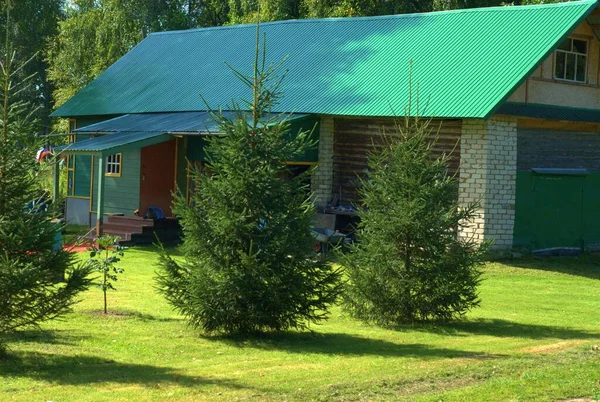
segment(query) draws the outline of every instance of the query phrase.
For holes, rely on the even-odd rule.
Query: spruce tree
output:
[[[277,76],[278,65],[265,63],[265,44],[260,57],[257,27],[257,46],[253,74],[248,76],[233,70],[235,75],[245,83],[252,93],[252,100],[232,103],[233,118],[224,113],[215,113],[214,117],[224,135],[210,139],[205,150],[207,161],[206,173],[196,171],[193,177],[194,189],[190,202],[179,196],[176,201],[174,211],[179,218],[184,232],[183,251],[186,259],[181,263],[174,261],[163,251],[158,281],[160,290],[172,305],[187,317],[191,325],[207,332],[244,333],[305,327],[326,317],[328,306],[336,300],[340,290],[340,273],[314,254],[311,224],[314,208],[305,185],[306,175],[282,179],[290,173],[286,163],[315,145],[307,130],[289,137],[289,125],[284,116],[271,113],[271,109],[282,95],[280,87],[284,76]]]
[[[26,101],[17,100],[20,93],[27,92],[31,77],[23,77],[21,73],[25,64],[18,61],[8,34],[0,55],[0,349],[3,349],[2,335],[58,316],[67,312],[77,293],[89,287],[88,269],[74,266],[72,255],[55,246],[56,238],[61,226],[51,222],[52,208],[37,190],[35,156],[42,143],[33,118],[36,108]],[[5,5],[7,11],[6,16],[7,32],[10,33],[9,5]]]
[[[430,127],[428,121],[407,118],[396,122],[394,133],[383,133],[383,146],[369,155],[367,172],[360,191],[363,206],[360,210],[359,242],[342,258],[349,280],[344,299],[344,305],[354,316],[366,321],[386,325],[420,321],[453,319],[461,316],[479,304],[477,289],[480,279],[480,267],[487,244],[477,245],[472,239],[458,236],[458,228],[468,223],[475,215],[476,205],[458,206],[458,182],[448,171],[449,154],[436,158],[433,153],[437,137]]]

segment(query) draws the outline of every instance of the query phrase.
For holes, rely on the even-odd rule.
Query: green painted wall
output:
[[[122,172],[121,177],[105,177],[105,213],[124,213],[128,215],[132,215],[134,210],[139,207],[140,165],[140,149],[123,152]],[[75,185],[75,196],[80,197],[90,197],[90,184],[92,184],[92,197],[91,212],[96,211],[96,206],[97,164],[97,158],[94,158],[94,166],[92,167],[92,156],[75,156],[75,163],[74,181]],[[77,118],[77,127],[80,128],[116,117],[114,116],[106,116],[104,117],[91,117]],[[91,137],[89,135],[77,135],[77,142]]]
[[[517,176],[517,195],[515,208],[514,247],[527,247],[532,250],[557,247],[584,247],[596,250],[600,244],[600,171],[591,171],[588,175],[582,176],[552,175],[542,175],[526,171],[518,171]]]
[[[74,196],[81,197],[90,197],[90,186],[91,164],[91,157],[84,155],[78,155],[73,157],[75,165],[74,176]],[[77,135],[77,141],[82,141],[90,138],[90,135]]]
[[[549,248],[582,247],[589,249],[600,249],[600,134],[595,132],[585,132],[519,127],[517,139],[517,171],[514,236],[513,245],[517,247],[524,247],[534,250]],[[589,173],[581,176],[551,174],[537,174],[532,171],[537,168],[566,169],[584,169]]]
[[[176,173],[176,182],[178,191],[182,194],[186,195],[187,185],[187,160],[188,162],[187,152],[189,137],[184,137],[182,138],[177,138],[177,150]]]
[[[73,180],[74,184],[74,196],[79,197],[90,197],[91,161],[91,156],[80,155],[73,158],[75,162],[75,167]],[[110,116],[106,117],[85,117],[76,119],[77,128],[81,128],[93,124],[112,118],[114,116]],[[77,135],[77,141],[81,141],[90,138],[90,135]]]
[[[121,177],[105,177],[104,209],[105,213],[123,213],[126,215],[132,215],[135,210],[139,208],[140,180],[141,152],[138,148],[137,150],[126,151],[122,153],[122,172]],[[92,211],[96,211],[97,199],[97,192],[95,188],[92,203]],[[97,158],[95,158],[94,169],[94,185],[97,185],[97,171],[98,167]]]

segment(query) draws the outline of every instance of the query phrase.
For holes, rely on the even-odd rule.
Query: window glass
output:
[[[579,55],[577,56],[576,77],[576,81],[583,82],[587,81],[586,80],[585,73],[586,75],[586,56]]]
[[[564,79],[565,77],[565,66],[566,54],[563,52],[557,52],[556,54],[555,73],[555,77],[558,78]]]
[[[576,55],[572,53],[567,53],[566,58],[566,68],[565,79],[568,80],[575,80],[575,69]]]
[[[105,174],[108,175],[116,176],[120,176],[121,174],[121,154],[112,154],[114,155],[109,155],[106,160]]]
[[[587,58],[588,44],[586,40],[568,39],[560,44],[555,53],[554,77],[557,79],[585,83],[587,74]]]
[[[586,41],[578,40],[573,40],[573,47],[572,51],[579,53],[586,54],[587,52],[587,43]]]
[[[560,50],[571,51],[571,39],[567,39],[558,46],[559,51]]]

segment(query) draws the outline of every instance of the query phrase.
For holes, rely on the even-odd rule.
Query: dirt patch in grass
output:
[[[570,399],[558,400],[555,402],[592,402],[593,400],[589,398],[574,398],[576,399]]]
[[[108,310],[106,314],[105,314],[103,310],[88,310],[86,313],[92,316],[96,317],[117,318],[121,318],[136,317],[140,314],[134,312],[126,311],[114,311]]]
[[[555,343],[524,348],[518,351],[521,353],[536,354],[546,354],[564,350],[572,348],[588,343],[590,341],[580,340],[573,340],[571,341],[563,341]]]

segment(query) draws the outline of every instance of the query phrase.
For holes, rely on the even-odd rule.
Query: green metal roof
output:
[[[289,71],[282,87],[285,96],[274,111],[339,115],[382,116],[401,114],[408,101],[409,64],[412,59],[413,96],[419,94],[422,115],[451,118],[487,118],[596,6],[596,0],[586,0],[567,3],[487,8],[393,16],[282,21],[262,24],[261,31],[266,34],[268,61],[277,62],[289,55],[284,67]],[[80,116],[206,110],[201,94],[211,107],[227,109],[232,99],[251,98],[248,88],[233,76],[225,62],[243,72],[250,73],[255,51],[255,25],[242,25],[151,34],[57,111],[52,116]]]
[[[497,109],[496,113],[499,114],[525,117],[549,119],[588,122],[600,122],[600,110],[555,106],[551,105],[535,104],[511,102],[507,102]]]

